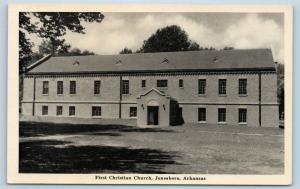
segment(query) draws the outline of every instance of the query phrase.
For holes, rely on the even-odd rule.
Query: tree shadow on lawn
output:
[[[174,158],[179,157],[174,152],[164,152],[159,150],[145,149],[131,149],[123,147],[107,146],[80,146],[64,145],[70,143],[56,140],[35,140],[37,141],[21,142],[19,145],[19,172],[22,173],[149,173],[147,174],[153,173],[160,174],[167,173],[162,170],[166,165],[177,164]]]
[[[19,136],[22,137],[32,137],[49,135],[66,134],[83,134],[85,133],[91,135],[91,134],[100,135],[106,135],[107,131],[112,131],[117,134],[111,134],[111,136],[119,136],[121,135],[116,133],[118,132],[174,132],[174,131],[166,129],[156,128],[140,128],[133,126],[122,125],[110,124],[103,125],[97,124],[99,125],[85,124],[70,124],[62,123],[64,124],[51,123],[29,122],[19,122]]]

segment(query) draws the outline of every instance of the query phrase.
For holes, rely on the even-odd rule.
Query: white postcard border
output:
[[[101,4],[93,5],[79,4],[75,5],[67,4],[10,4],[8,12],[8,75],[7,128],[7,183],[17,183],[54,184],[174,184],[178,185],[182,184],[231,185],[288,185],[292,183],[292,95],[293,87],[292,83],[293,75],[292,63],[293,49],[293,16],[292,7],[287,5],[194,5],[178,5],[168,5],[158,4],[154,5],[136,4]],[[284,157],[285,161],[284,175],[238,175],[186,174],[165,174],[161,175],[157,174],[65,174],[26,174],[18,172],[19,156],[19,126],[18,97],[19,93],[18,66],[18,13],[22,11],[70,11],[74,12],[79,11],[122,12],[221,12],[274,13],[284,13],[284,39],[285,81],[285,128],[284,133],[285,153]],[[165,176],[178,177],[191,176],[206,180],[135,180],[133,176],[150,176],[154,178],[157,176]],[[109,179],[109,176],[127,176],[132,178],[131,180],[123,179]],[[99,176],[107,176],[107,179],[97,179]]]

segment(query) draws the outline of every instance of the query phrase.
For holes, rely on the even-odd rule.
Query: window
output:
[[[146,80],[142,80],[142,88],[145,88],[146,86]]]
[[[63,81],[57,81],[57,94],[63,94]]]
[[[100,94],[101,81],[99,80],[95,81],[94,82],[94,93],[95,95]]]
[[[58,116],[62,115],[63,111],[63,107],[61,106],[56,106],[56,115]]]
[[[129,80],[122,80],[122,94],[129,94]]]
[[[218,122],[226,122],[226,109],[224,108],[219,108],[218,111]]]
[[[182,88],[183,88],[184,84],[183,83],[183,79],[179,79],[179,87]]]
[[[75,107],[75,106],[69,106],[69,116],[75,116],[75,110],[76,112]]]
[[[137,107],[130,107],[130,115],[128,116],[133,117],[137,117]]]
[[[76,81],[70,81],[70,94],[76,94]]]
[[[226,95],[226,79],[219,79],[219,95]]]
[[[239,95],[247,95],[247,79],[239,79]]]
[[[48,115],[48,106],[42,106],[42,115]]]
[[[168,87],[168,80],[157,80],[157,87],[166,88]]]
[[[49,91],[49,82],[47,81],[43,81],[43,87],[42,94],[47,95],[48,95]]]
[[[206,93],[206,79],[199,79],[198,82],[198,94],[202,94],[202,95]]]
[[[206,120],[206,108],[198,108],[198,121],[201,122],[205,122]]]
[[[101,107],[99,106],[93,106],[92,109],[92,116],[101,116]]]
[[[247,121],[247,109],[239,109],[239,123],[246,123]]]

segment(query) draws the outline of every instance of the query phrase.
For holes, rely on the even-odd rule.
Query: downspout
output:
[[[261,72],[259,72],[259,125],[261,128]]]
[[[121,120],[122,115],[121,117],[122,113],[122,103],[121,105],[122,101],[122,75],[120,75],[120,84],[119,99],[119,117]]]
[[[36,92],[36,77],[34,77],[33,88],[33,100],[32,107],[33,105],[32,110],[32,115],[35,116],[35,106]]]
[[[19,90],[20,91],[19,96],[20,94],[19,99],[19,109],[20,107],[19,111],[21,108],[21,114],[23,111],[23,106],[22,108],[23,104],[24,90],[24,81],[26,69],[24,66],[20,75]]]

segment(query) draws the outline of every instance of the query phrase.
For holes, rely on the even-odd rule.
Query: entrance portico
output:
[[[169,126],[170,124],[170,115],[171,97],[155,88],[151,89],[145,93],[137,97],[137,124],[140,126],[150,125],[157,126]]]

